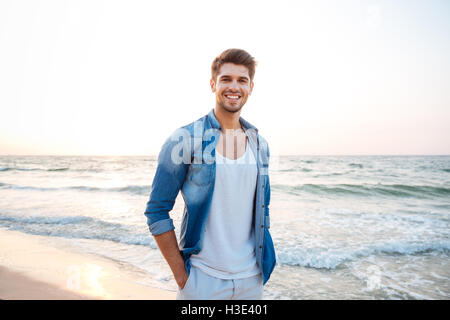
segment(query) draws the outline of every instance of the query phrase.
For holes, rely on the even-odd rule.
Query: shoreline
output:
[[[176,292],[150,287],[137,283],[139,279],[122,268],[119,263],[91,254],[83,254],[51,246],[45,240],[44,236],[26,234],[21,232],[0,228],[0,240],[2,244],[0,248],[0,299],[9,300],[88,300],[92,299],[111,300],[173,300],[176,296]]]

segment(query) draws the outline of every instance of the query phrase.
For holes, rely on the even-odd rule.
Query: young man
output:
[[[256,62],[246,51],[238,49],[227,49],[213,61],[210,85],[216,99],[216,105],[207,115],[177,130],[163,145],[158,158],[158,165],[152,185],[152,189],[145,213],[149,228],[172,271],[178,286],[177,299],[261,299],[264,285],[268,280],[275,266],[275,251],[269,231],[269,217],[270,187],[268,173],[269,151],[268,146],[255,127],[240,117],[241,111],[252,91]],[[168,217],[180,189],[185,202],[180,233],[180,242],[178,246],[172,219]]]

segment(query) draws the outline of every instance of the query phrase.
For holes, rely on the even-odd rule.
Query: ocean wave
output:
[[[433,197],[446,197],[450,196],[450,188],[433,186],[408,185],[396,184],[391,185],[375,184],[366,184],[362,185],[354,184],[328,184],[307,184],[291,186],[285,185],[275,184],[271,186],[271,189],[293,194],[300,194],[303,192],[313,194],[317,194],[339,196],[353,195],[358,196],[379,196],[402,197],[412,197],[416,198]]]
[[[64,189],[78,190],[85,191],[107,192],[125,192],[133,194],[142,195],[147,195],[149,194],[151,190],[151,186],[147,185],[127,185],[129,186],[119,187],[103,188],[95,187],[81,186],[77,186],[65,187]]]
[[[313,171],[312,169],[301,167],[294,167],[292,168],[287,169],[283,169],[277,170],[280,172],[309,172]]]
[[[95,218],[83,216],[64,216],[60,217],[50,216],[35,216],[25,217],[2,214],[0,214],[0,226],[6,228],[31,234],[46,236],[68,238],[106,240],[131,245],[138,245],[149,246],[156,249],[157,247],[149,232],[142,233],[138,233],[130,226],[105,221]]]
[[[125,193],[123,192],[139,195],[148,195],[151,190],[151,186],[147,185],[130,185],[122,187],[115,187],[105,188],[85,186],[74,186],[54,188],[55,187],[43,187],[23,186],[11,184],[0,183],[0,188],[7,189],[25,190],[42,191],[48,192],[49,191],[74,190],[90,192],[118,192]]]
[[[0,167],[0,171],[11,171],[15,170],[20,171],[36,171],[41,170],[43,169],[33,168],[24,168],[8,167],[2,167],[1,169]]]
[[[344,173],[340,172],[332,172],[334,173],[318,174],[313,176],[314,178],[323,177],[339,176],[342,175],[349,173],[347,172]]]
[[[450,253],[450,241],[446,240],[423,243],[413,242],[389,242],[376,244],[362,248],[343,249],[315,248],[302,249],[282,248],[277,248],[277,260],[280,265],[287,265],[298,266],[321,269],[337,269],[341,264],[377,254],[385,254],[412,255],[431,252]]]
[[[108,222],[97,218],[82,216],[20,216],[0,213],[0,227],[32,234],[53,237],[58,237],[76,239],[85,239],[106,240],[131,245],[141,245],[157,249],[157,245],[145,227],[145,232],[140,232],[141,228],[118,223]],[[276,240],[276,251],[278,264],[320,269],[338,269],[342,264],[377,254],[402,255],[414,255],[433,252],[450,254],[450,240],[436,240],[423,242],[411,241],[394,241],[369,244],[363,247],[349,247],[340,249],[324,247],[304,248],[297,246],[278,244],[281,242]]]

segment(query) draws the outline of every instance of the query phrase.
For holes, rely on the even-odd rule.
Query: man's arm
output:
[[[184,182],[188,164],[178,161],[174,161],[172,152],[180,142],[176,138],[181,136],[176,131],[163,145],[158,157],[158,166],[153,181],[151,194],[144,214],[147,218],[147,222],[150,232],[154,237],[161,252],[169,265],[180,288],[183,288],[187,278],[187,273],[185,267],[183,258],[180,253],[174,229],[173,221],[168,214],[173,208],[177,196]]]
[[[161,252],[171,269],[175,279],[179,287],[183,289],[188,277],[183,258],[180,253],[175,233],[173,230],[162,234],[154,236],[154,237]]]

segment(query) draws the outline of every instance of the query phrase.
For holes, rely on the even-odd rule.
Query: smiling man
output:
[[[175,131],[162,147],[158,157],[158,165],[152,185],[152,189],[145,213],[149,228],[170,268],[178,285],[177,299],[262,299],[263,285],[268,281],[276,263],[274,247],[269,230],[270,224],[269,215],[270,187],[268,174],[269,150],[268,146],[255,127],[239,116],[253,89],[256,60],[242,49],[228,49],[214,59],[211,69],[212,75],[210,85],[216,101],[215,107],[205,116]],[[173,222],[169,215],[180,189],[185,203],[178,245]]]

